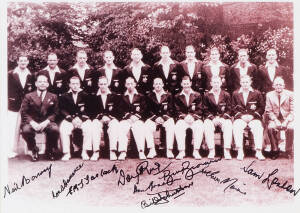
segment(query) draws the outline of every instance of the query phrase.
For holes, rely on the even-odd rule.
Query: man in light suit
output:
[[[55,160],[54,152],[57,148],[57,143],[59,136],[59,132],[58,127],[55,121],[58,111],[58,103],[57,96],[47,91],[49,81],[46,75],[42,74],[38,74],[35,85],[36,85],[37,89],[36,91],[26,94],[21,107],[21,115],[22,121],[21,125],[22,131],[22,135],[27,144],[28,148],[32,153],[32,161],[37,161],[39,157],[38,154],[38,147],[36,146],[35,135],[38,132],[46,132],[46,154],[50,160]]]
[[[88,94],[80,88],[80,81],[79,77],[75,75],[69,79],[69,85],[70,89],[68,93],[63,94],[59,100],[59,105],[60,111],[63,117],[63,120],[60,125],[60,134],[62,145],[64,155],[61,160],[66,161],[71,158],[70,149],[70,137],[73,132],[73,141],[79,139],[74,136],[75,134],[78,137],[82,135],[83,136],[82,149],[81,156],[83,160],[89,160],[90,158],[86,151],[91,149],[91,122],[89,114],[89,101]],[[75,133],[74,135],[74,131],[78,131]]]
[[[259,91],[255,90],[251,87],[251,78],[247,75],[242,76],[240,81],[241,87],[240,89],[235,91],[232,96],[232,109],[234,117],[233,128],[233,134],[236,145],[238,149],[238,154],[237,159],[242,161],[244,157],[243,144],[243,134],[245,127],[249,126],[251,131],[253,135],[256,152],[256,157],[260,160],[264,160],[265,158],[262,154],[263,135],[262,116],[264,112],[265,106],[264,101],[262,95]]]
[[[176,124],[175,127],[175,135],[179,152],[175,159],[183,159],[185,156],[185,146],[186,130],[191,127],[193,134],[194,145],[193,156],[196,159],[201,159],[199,152],[203,137],[203,130],[204,132],[202,117],[203,110],[202,107],[203,103],[202,98],[200,93],[193,91],[191,87],[192,83],[189,76],[184,76],[181,84],[183,89],[180,93],[176,95],[174,99]]]
[[[272,159],[276,159],[279,155],[278,146],[278,139],[284,140],[286,137],[286,155],[288,158],[292,157],[293,138],[294,130],[293,131],[294,125],[293,123],[294,119],[294,101],[292,92],[284,89],[285,85],[283,78],[279,77],[276,77],[273,83],[274,91],[267,93],[266,98],[266,108],[265,108],[267,116],[268,124],[268,134],[270,139],[272,151],[271,156]]]

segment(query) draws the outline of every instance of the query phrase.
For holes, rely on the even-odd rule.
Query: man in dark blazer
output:
[[[242,161],[244,157],[243,146],[243,134],[244,130],[248,125],[253,135],[256,152],[256,157],[260,160],[264,160],[265,158],[262,154],[263,134],[262,117],[265,108],[265,104],[262,95],[258,90],[254,90],[251,86],[251,78],[247,75],[243,75],[240,80],[241,88],[233,93],[232,98],[232,107],[234,119],[233,126],[233,134],[236,146],[238,149],[238,154],[237,159]]]
[[[125,81],[128,77],[132,77],[137,82],[136,84],[136,88],[137,92],[146,95],[152,90],[152,86],[153,74],[151,71],[151,67],[149,65],[145,64],[144,64],[142,60],[143,56],[140,50],[136,48],[134,48],[131,52],[131,58],[132,60],[130,64],[124,67],[123,71],[123,87],[126,89],[124,86],[125,85]]]
[[[190,77],[192,83],[191,88],[195,91],[200,93],[203,94],[204,90],[202,67],[202,63],[199,59],[198,61],[195,56],[196,56],[195,48],[191,45],[187,46],[186,47],[185,52],[186,58],[185,60],[181,62],[182,68],[183,66],[184,74],[182,75],[186,75]]]
[[[115,93],[118,95],[122,95],[124,90],[122,86],[122,70],[115,65],[113,61],[114,61],[114,56],[112,51],[108,50],[104,52],[104,54],[103,58],[106,64],[94,73],[93,82],[93,89],[97,94],[98,88],[98,83],[99,77],[103,76],[107,78],[108,83],[108,87],[110,91]]]
[[[91,160],[97,160],[99,157],[100,144],[101,136],[104,130],[104,126],[108,127],[107,131],[109,139],[110,149],[110,160],[117,160],[116,151],[117,151],[118,141],[119,122],[121,118],[122,114],[121,115],[122,110],[119,108],[124,107],[120,103],[120,96],[110,91],[108,87],[108,81],[105,76],[101,76],[98,81],[98,85],[99,89],[96,94],[96,95],[92,97],[92,113],[91,117],[92,121],[92,141],[93,149],[94,153]]]
[[[8,147],[7,153],[9,158],[14,158],[17,154],[15,150],[14,150],[19,140],[20,132],[19,133],[21,120],[19,111],[20,113],[21,104],[25,95],[30,92],[34,91],[35,87],[34,82],[34,75],[28,70],[27,66],[29,61],[26,55],[20,55],[17,62],[18,66],[14,70],[10,70],[7,77],[8,83],[8,114],[7,112],[8,120],[7,124],[8,128],[8,136],[7,149]]]
[[[146,158],[155,158],[156,154],[154,142],[154,133],[156,130],[158,125],[165,128],[166,134],[166,145],[167,147],[166,154],[168,158],[174,158],[173,151],[174,135],[175,127],[174,118],[173,120],[174,112],[173,99],[171,93],[164,91],[163,86],[163,82],[161,78],[155,78],[153,82],[153,86],[154,88],[153,92],[149,93],[147,100],[147,104],[149,115],[150,117],[146,120],[145,124],[146,132],[146,138],[147,146],[150,150]]]
[[[215,127],[219,127],[221,128],[224,140],[224,155],[225,159],[231,159],[230,150],[232,142],[232,132],[231,109],[231,98],[229,94],[225,90],[221,90],[221,86],[222,82],[220,76],[214,76],[211,80],[211,84],[212,88],[210,91],[205,93],[204,98],[204,130],[205,138],[207,145],[209,149],[209,153],[208,158],[215,158],[215,148],[214,137]]]
[[[181,91],[181,82],[183,75],[184,77],[184,72],[182,67],[181,64],[171,58],[171,53],[168,46],[162,46],[160,51],[160,55],[161,57],[160,61],[156,62],[153,67],[153,72],[154,78],[161,78],[163,82],[164,86],[164,90],[167,92],[170,92],[173,96],[177,93]]]
[[[81,87],[86,93],[91,94],[94,92],[93,89],[93,83],[92,85],[93,79],[93,72],[94,74],[93,68],[89,65],[87,63],[87,54],[84,50],[80,50],[77,52],[76,59],[76,63],[68,72],[68,80],[75,75],[79,76],[80,80]]]
[[[238,57],[239,61],[231,66],[230,73],[230,81],[228,81],[228,92],[231,94],[236,90],[240,88],[240,77],[244,75],[249,75],[252,79],[252,88],[256,89],[257,87],[257,65],[253,64],[248,61],[249,58],[247,49],[239,49],[238,52]]]
[[[187,128],[191,128],[193,132],[194,147],[193,156],[196,159],[201,159],[199,152],[203,137],[203,130],[204,132],[202,119],[203,113],[203,106],[202,108],[203,103],[202,98],[200,93],[193,91],[191,87],[192,83],[189,76],[184,76],[181,83],[182,87],[182,92],[176,95],[174,99],[176,124],[175,127],[175,135],[179,152],[175,159],[183,159],[185,156],[185,144],[186,132]]]
[[[125,82],[125,85],[127,89],[121,100],[120,106],[122,106],[123,112],[122,119],[120,123],[119,136],[119,152],[121,152],[118,158],[120,160],[125,160],[126,156],[128,142],[128,138],[127,136],[131,128],[136,144],[139,154],[139,159],[147,159],[144,153],[145,143],[145,127],[144,123],[147,117],[145,96],[137,92],[136,88],[136,83],[133,77],[128,77]]]
[[[209,54],[209,61],[208,63],[203,65],[202,68],[204,86],[203,86],[205,91],[209,91],[211,88],[210,81],[211,83],[211,78],[214,76],[218,76],[221,78],[222,82],[221,88],[224,90],[228,91],[228,84],[230,80],[229,77],[229,66],[224,63],[223,64],[220,60],[220,53],[218,47],[214,47],[210,49]]]
[[[54,152],[57,150],[57,143],[59,135],[58,125],[54,122],[58,112],[58,101],[56,95],[47,91],[49,83],[49,79],[43,74],[38,74],[35,84],[37,90],[33,92],[26,94],[21,107],[21,115],[22,121],[21,125],[22,131],[22,135],[27,144],[28,148],[32,153],[32,161],[37,161],[39,157],[38,156],[38,147],[36,146],[35,135],[38,132],[46,132],[46,154],[50,160],[55,160]]]
[[[90,158],[87,153],[87,150],[91,150],[92,145],[91,126],[91,121],[89,115],[90,107],[88,94],[80,88],[80,78],[76,75],[71,77],[69,81],[69,85],[70,89],[68,93],[63,94],[59,100],[59,104],[60,112],[63,116],[63,120],[60,125],[59,129],[62,143],[62,147],[64,155],[61,160],[66,161],[71,158],[70,149],[70,137],[76,128],[78,132],[82,133],[83,139],[81,156],[83,160],[89,160]]]

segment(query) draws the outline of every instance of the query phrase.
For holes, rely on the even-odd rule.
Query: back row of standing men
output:
[[[97,95],[100,84],[99,77],[105,76],[109,90],[117,94],[121,95],[128,91],[130,82],[126,86],[126,79],[131,79],[137,92],[144,95],[149,95],[153,89],[154,79],[158,78],[162,79],[162,84],[166,92],[172,93],[172,96],[179,94],[184,86],[184,76],[189,76],[191,89],[202,94],[211,90],[214,76],[219,76],[220,80],[220,87],[231,94],[236,90],[240,88],[241,76],[249,75],[252,79],[252,87],[259,90],[264,94],[272,90],[273,81],[278,76],[284,76],[284,70],[276,61],[277,55],[275,49],[270,49],[266,55],[267,60],[266,64],[257,69],[256,65],[252,64],[248,61],[248,56],[246,48],[238,51],[239,61],[230,68],[225,64],[220,61],[220,54],[217,48],[210,49],[210,59],[208,63],[204,64],[195,58],[195,50],[193,46],[186,46],[186,60],[180,63],[175,61],[170,58],[171,53],[167,46],[161,47],[161,60],[155,64],[152,68],[142,62],[142,52],[138,49],[133,49],[131,53],[132,62],[127,66],[122,69],[117,68],[113,63],[114,59],[113,53],[109,51],[104,52],[105,65],[98,70],[95,70],[86,63],[87,59],[87,55],[85,51],[78,51],[76,58],[77,63],[68,71],[66,72],[57,66],[58,60],[56,54],[49,54],[48,59],[48,66],[37,73],[47,76],[49,83],[48,91],[49,91],[59,96],[68,91],[71,86],[70,80],[73,76],[77,76],[82,90],[89,94]],[[35,84],[34,85],[35,77],[27,70],[28,61],[27,57],[21,56],[19,59],[17,68],[9,72],[8,77],[8,102],[10,112],[18,112],[25,94],[34,90]],[[199,135],[198,140],[202,139],[201,131],[196,131]],[[122,129],[127,129],[123,121]],[[179,158],[185,156],[181,152]],[[12,113],[14,117],[17,117],[16,113]],[[263,109],[260,115],[264,113],[264,106]],[[177,141],[182,139],[176,137]],[[28,147],[31,150],[35,147]],[[194,151],[194,156],[198,156]],[[181,111],[185,109],[177,109]],[[87,159],[87,156],[82,157]]]

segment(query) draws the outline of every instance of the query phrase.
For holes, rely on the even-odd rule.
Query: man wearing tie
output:
[[[231,109],[231,98],[229,94],[225,90],[221,90],[221,86],[222,82],[220,76],[214,76],[211,80],[211,84],[212,88],[210,91],[205,93],[204,98],[204,118],[205,116],[204,125],[204,129],[205,139],[209,149],[209,153],[208,158],[215,158],[215,150],[214,135],[215,127],[220,127],[222,131],[224,140],[224,155],[225,159],[231,159],[230,150],[232,142],[232,132]]]
[[[147,99],[147,103],[150,116],[145,123],[147,148],[150,148],[149,155],[148,153],[147,158],[152,158],[156,156],[154,141],[154,133],[158,126],[165,128],[166,134],[166,141],[167,149],[166,154],[168,158],[174,158],[173,151],[174,135],[174,131],[175,125],[173,117],[174,116],[173,101],[171,93],[164,91],[163,86],[163,82],[161,78],[154,78],[153,84],[154,90],[148,95]]]
[[[90,106],[89,103],[88,94],[80,88],[80,81],[79,77],[75,75],[75,76],[71,77],[69,81],[70,81],[69,85],[70,91],[62,95],[59,101],[59,105],[60,111],[63,117],[63,121],[61,122],[59,130],[60,130],[60,135],[62,143],[62,147],[64,155],[61,160],[66,161],[71,158],[70,149],[70,137],[75,129],[80,132],[82,131],[83,140],[81,156],[83,160],[89,160],[90,158],[87,153],[87,150],[91,150],[91,139],[92,141],[91,132],[91,122],[89,114],[88,114]],[[73,138],[74,141],[77,138]]]
[[[285,149],[287,158],[291,158],[293,149],[293,137],[294,133],[293,129],[294,125],[293,123],[294,119],[294,101],[292,92],[284,89],[285,85],[283,78],[279,77],[276,77],[273,83],[274,91],[267,93],[266,98],[266,108],[265,108],[267,116],[268,124],[268,134],[270,139],[272,151],[272,159],[276,159],[279,155],[278,144],[279,140],[286,140],[286,145]]]
[[[118,158],[120,160],[125,160],[127,151],[128,140],[127,136],[131,128],[136,144],[139,154],[139,159],[147,159],[144,153],[145,143],[145,129],[144,122],[146,119],[146,103],[145,96],[137,92],[136,88],[136,82],[132,77],[128,77],[125,82],[125,87],[126,85],[127,90],[123,96],[120,105],[123,109],[123,113],[124,115],[120,123],[119,138],[119,150],[120,154]]]
[[[57,96],[47,91],[49,81],[46,75],[42,74],[38,74],[35,84],[37,90],[33,92],[26,94],[22,104],[21,111],[21,115],[22,121],[21,125],[22,131],[22,135],[28,146],[28,150],[32,152],[32,161],[37,161],[39,157],[38,154],[38,147],[36,146],[35,135],[38,132],[46,132],[46,154],[50,160],[55,160],[54,153],[57,148],[57,143],[59,135],[58,127],[55,121],[58,111],[58,103]]]
[[[192,83],[189,76],[184,76],[181,84],[182,88],[182,92],[176,95],[174,99],[175,111],[176,114],[175,117],[177,121],[175,127],[175,135],[179,152],[175,159],[183,159],[185,156],[185,146],[186,130],[191,127],[193,134],[194,147],[193,154],[194,159],[201,159],[199,152],[203,137],[203,131],[202,112],[203,111],[202,106],[203,102],[200,93],[193,91],[191,87]]]
[[[93,149],[94,153],[91,160],[96,160],[99,158],[99,154],[101,135],[105,129],[102,127],[108,127],[107,131],[109,139],[110,155],[110,160],[117,160],[116,154],[118,143],[119,120],[121,119],[120,107],[123,107],[120,104],[120,97],[114,93],[111,92],[108,88],[108,79],[104,76],[99,77],[98,85],[99,89],[96,95],[97,96],[93,96],[92,117],[93,120],[92,125],[92,139]],[[121,145],[119,143],[119,148]]]
[[[196,56],[195,48],[191,45],[187,46],[186,47],[185,52],[186,58],[186,60],[182,61],[181,64],[183,68],[184,72],[184,75],[186,75],[190,77],[192,85],[191,86],[191,87],[193,90],[202,94],[204,92],[203,83],[202,64],[200,60],[197,60],[195,56]]]
[[[34,75],[28,70],[27,66],[29,61],[26,55],[20,55],[17,61],[18,65],[15,69],[8,72],[8,114],[7,112],[8,120],[7,126],[8,128],[8,144],[7,142],[8,151],[7,153],[9,158],[14,158],[17,154],[14,149],[18,142],[19,141],[20,133],[19,134],[21,120],[19,111],[20,113],[21,104],[25,95],[26,94],[33,91],[35,89],[34,80]]]
[[[233,127],[233,134],[236,145],[238,149],[238,154],[237,159],[242,161],[244,157],[243,144],[243,134],[245,127],[249,126],[251,131],[253,135],[256,152],[256,157],[260,160],[264,160],[265,158],[262,154],[263,135],[262,116],[264,112],[265,106],[264,101],[262,95],[259,91],[255,90],[251,87],[251,78],[247,75],[242,76],[240,81],[241,87],[239,90],[234,91],[232,98],[232,109],[234,118]]]

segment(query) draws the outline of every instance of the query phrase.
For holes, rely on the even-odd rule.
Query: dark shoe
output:
[[[271,156],[270,157],[272,160],[276,160],[279,156],[279,151],[271,151]]]
[[[55,157],[55,156],[53,152],[49,152],[51,153],[48,153],[47,158],[48,156],[48,159],[52,161],[56,160]]]
[[[38,161],[39,157],[38,153],[39,151],[38,147],[35,147],[32,151],[32,157],[31,155],[32,159],[33,163],[34,162]]]

